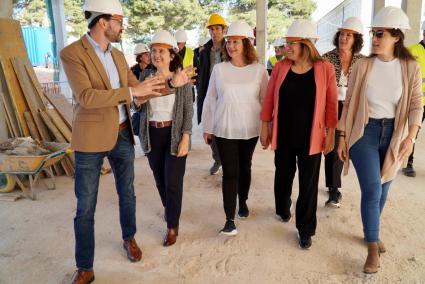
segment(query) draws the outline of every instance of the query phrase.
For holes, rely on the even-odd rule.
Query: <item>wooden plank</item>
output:
[[[5,113],[10,123],[11,129],[10,133],[12,134],[12,137],[18,137],[23,136],[23,132],[19,118],[17,114],[17,110],[10,92],[10,88],[6,79],[6,76],[3,67],[4,65],[3,60],[0,56],[0,93],[5,110]]]
[[[52,121],[46,111],[40,111],[40,115],[50,131],[51,131],[57,142],[66,143],[68,143],[67,142],[64,137],[57,128]],[[67,176],[71,176],[73,175],[72,171],[72,167],[71,167],[63,160],[62,159],[61,164],[61,165]]]
[[[46,110],[44,105],[36,93],[29,78],[24,66],[20,60],[16,60],[16,58],[12,58],[12,64],[26,100],[32,115],[34,119],[35,125],[36,125],[41,137],[45,141],[52,141],[47,129],[43,122],[42,118],[40,116],[39,110]]]
[[[72,134],[71,131],[60,115],[58,113],[56,109],[49,109],[48,108],[47,113],[53,122],[59,130],[66,140],[66,142],[70,142]]]
[[[10,60],[11,56],[18,57],[22,57],[26,58],[28,57],[19,21],[4,18],[0,18],[0,56],[3,60],[0,60],[4,73],[5,80],[7,81],[9,88],[8,92],[13,102],[13,107],[16,111],[16,115],[18,119],[20,127],[22,128],[22,132],[20,136],[29,136],[29,131],[27,127],[22,113],[29,110],[29,109],[12,66]]]
[[[72,129],[73,109],[72,105],[71,104],[66,98],[63,94],[45,92],[45,95],[49,101],[52,105],[58,112],[70,129]]]
[[[30,112],[24,112],[24,117],[26,121],[28,127],[32,138],[34,139],[41,140],[40,135],[37,129],[33,118]]]
[[[43,91],[39,82],[37,78],[33,68],[28,58],[19,58],[19,60],[21,60],[23,65],[24,65],[31,82],[38,95],[39,98],[45,107],[48,105],[48,101],[44,95]]]

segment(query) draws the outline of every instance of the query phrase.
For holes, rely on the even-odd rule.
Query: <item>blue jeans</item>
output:
[[[135,210],[136,198],[134,192],[134,146],[131,139],[131,133],[127,127],[126,129],[120,131],[118,136],[117,143],[111,151],[103,152],[75,152],[75,194],[77,198],[77,209],[74,221],[75,241],[76,239],[75,252],[76,264],[79,269],[86,270],[92,270],[93,266],[95,245],[94,228],[94,216],[96,207],[99,182],[100,172],[104,157],[108,158],[114,175],[116,188],[119,199],[119,205],[120,221],[123,241],[133,238],[136,232],[136,219]]]
[[[356,171],[360,186],[361,192],[361,213],[363,225],[364,237],[367,242],[375,242],[379,240],[379,236],[380,216],[383,210],[386,201],[389,188],[391,181],[381,184],[381,171],[383,164],[392,136],[394,128],[394,119],[376,119],[370,118],[368,123],[365,128],[363,136],[350,148],[350,156]]]

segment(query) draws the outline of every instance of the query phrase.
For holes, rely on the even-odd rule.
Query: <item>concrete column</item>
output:
[[[259,63],[264,64],[265,64],[266,50],[266,46],[267,24],[267,0],[257,0],[256,3],[256,49],[258,53],[259,57]]]
[[[373,5],[373,13],[372,17],[377,14],[377,12],[381,9],[385,7],[385,0],[374,0]]]
[[[402,3],[402,8],[406,13],[408,16],[411,29],[406,32],[405,37],[405,45],[408,46],[418,42],[420,37],[421,38],[422,38],[420,29],[421,23],[421,21],[422,0],[403,0]]]
[[[64,71],[62,62],[60,60],[59,54],[62,49],[67,45],[67,36],[65,20],[64,7],[64,0],[51,0],[53,15],[54,27],[55,31],[56,43],[57,52],[56,57],[58,61],[59,75],[59,81],[63,82],[68,80]],[[67,97],[71,97],[71,91],[67,83],[60,83],[62,93]]]
[[[0,18],[12,18],[13,8],[13,0],[1,0],[0,3]]]

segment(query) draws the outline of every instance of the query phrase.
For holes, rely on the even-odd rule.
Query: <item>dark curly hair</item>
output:
[[[249,65],[255,62],[258,62],[258,55],[250,40],[251,39],[245,38],[242,39],[243,47],[243,53],[244,63]],[[231,59],[230,55],[228,53],[226,48],[224,48],[224,53],[223,51],[224,57],[224,61],[230,61]]]
[[[170,48],[169,47],[170,56],[174,55],[174,57],[171,61],[170,64],[169,69],[171,72],[175,72],[181,69],[183,69],[183,62],[182,58],[174,49]],[[156,70],[156,68],[152,63],[153,69],[154,70]]]
[[[358,33],[353,33],[354,38],[354,42],[352,48],[353,55],[354,54],[359,53],[361,50],[364,44],[363,35]],[[341,31],[339,31],[334,35],[333,44],[338,50],[339,46],[339,38]]]

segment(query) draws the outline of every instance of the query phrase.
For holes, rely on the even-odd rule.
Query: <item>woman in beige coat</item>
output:
[[[415,138],[421,124],[422,112],[422,93],[421,88],[422,80],[418,64],[403,44],[405,30],[410,28],[407,16],[401,9],[394,7],[386,7],[379,11],[373,20],[371,33],[372,39],[372,54],[367,58],[359,60],[354,67],[349,80],[347,95],[338,128],[340,130],[338,152],[340,159],[345,161],[346,173],[348,169],[348,160],[351,159],[356,170],[361,190],[361,212],[363,225],[364,237],[368,244],[368,254],[363,271],[367,273],[377,273],[379,265],[379,254],[385,251],[385,247],[379,237],[380,217],[385,204],[390,184],[401,164],[411,152]]]

